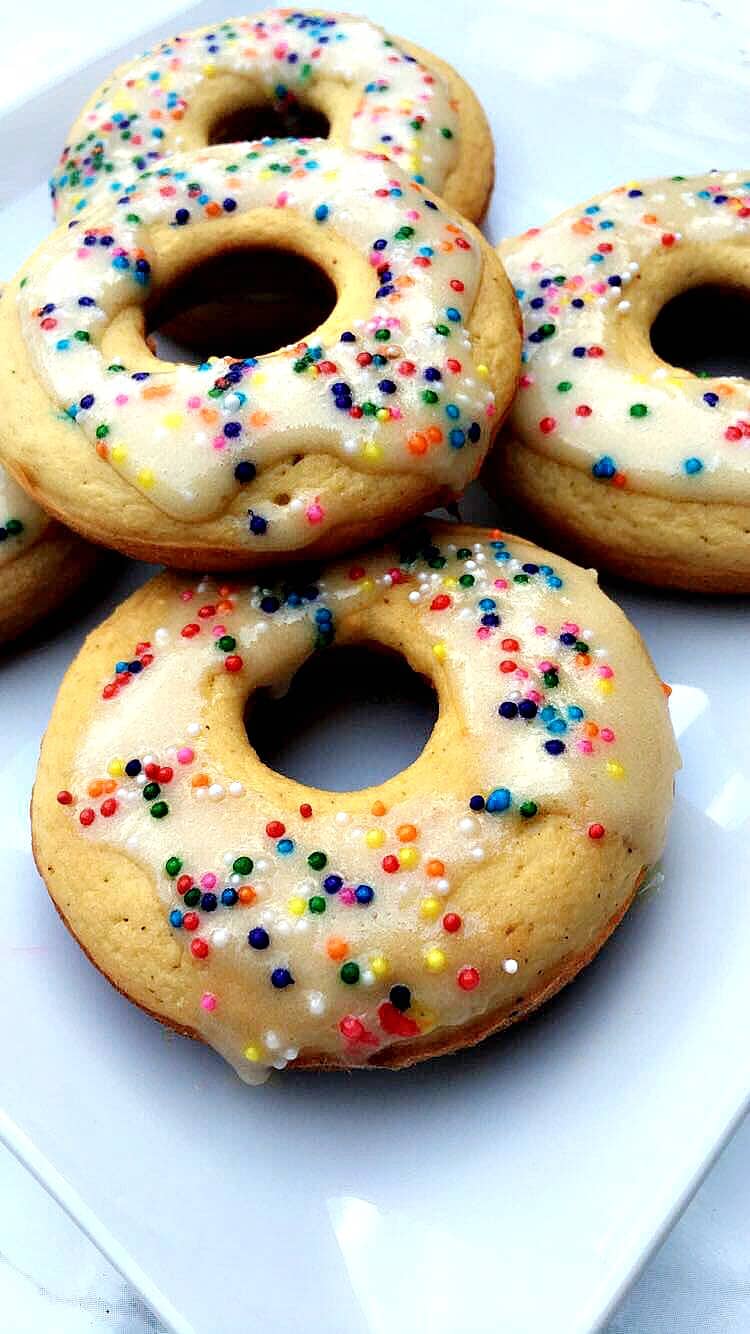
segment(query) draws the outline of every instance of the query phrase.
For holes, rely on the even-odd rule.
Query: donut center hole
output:
[[[328,317],[339,299],[335,285],[321,267],[298,253],[278,248],[258,247],[224,252],[195,265],[158,294],[146,312],[146,336],[154,355],[166,361],[200,364],[212,356],[242,358],[261,355],[300,341]]]
[[[329,120],[323,112],[291,97],[280,103],[263,103],[240,106],[227,113],[223,113],[210,127],[208,133],[208,145],[250,141],[265,138],[328,138],[330,130]]]
[[[416,761],[430,737],[438,717],[438,698],[431,684],[415,672],[399,653],[369,644],[330,649],[313,655],[299,668],[283,698],[272,698],[267,691],[257,691],[248,702],[244,721],[249,742],[264,764],[275,771],[308,786],[331,791],[350,791],[379,785]]]
[[[706,284],[693,287],[674,297],[662,307],[652,325],[650,334],[653,351],[665,362],[703,377],[734,375],[750,380],[750,343],[747,336],[750,325],[750,292],[735,287]]]

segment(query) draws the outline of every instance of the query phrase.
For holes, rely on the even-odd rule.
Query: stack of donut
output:
[[[66,676],[43,744],[32,812],[35,859],[60,914],[89,957],[119,990],[166,1025],[211,1044],[251,1083],[277,1067],[402,1066],[468,1045],[523,1016],[570,980],[608,938],[662,851],[678,762],[663,687],[635,630],[599,589],[595,575],[513,536],[422,517],[457,500],[480,471],[506,502],[515,498],[561,545],[650,581],[728,590],[750,586],[743,409],[735,389],[662,369],[643,335],[659,301],[679,288],[698,254],[715,270],[741,251],[746,186],[720,179],[625,188],[494,252],[477,229],[493,185],[493,141],[474,93],[445,62],[360,18],[276,10],[188,33],[119,68],[80,112],[52,184],[58,225],[9,285],[0,304],[0,457],[8,470],[3,547],[28,542],[1,577],[48,587],[96,544],[171,567],[136,591],[87,641]],[[312,790],[269,770],[248,744],[242,717],[254,691],[285,684],[310,656],[363,642],[396,651],[435,685],[441,710],[432,737],[414,765],[377,787],[346,793]],[[211,315],[238,260],[287,287],[242,311],[245,329],[262,323],[267,345],[253,352]],[[152,332],[169,315],[179,340],[228,337],[194,364],[164,358]],[[192,316],[174,295],[192,282],[205,299]]]

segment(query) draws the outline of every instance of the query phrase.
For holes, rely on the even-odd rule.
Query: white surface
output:
[[[27,804],[38,742],[60,677],[83,634],[120,595],[134,571],[66,632],[11,657],[0,668],[0,691],[6,722],[0,773],[0,809],[6,818],[5,865],[1,1101],[35,1146],[36,1171],[57,1189],[124,1269],[151,1291],[156,1309],[176,1308],[175,1327],[213,1334],[261,1328],[274,1334],[302,1321],[306,1334],[397,1334],[406,1329],[581,1333],[594,1328],[685,1198],[749,1097],[750,1068],[745,1030],[750,912],[742,870],[750,805],[750,711],[746,685],[746,604],[618,594],[645,634],[662,674],[677,686],[673,699],[685,764],[661,893],[642,899],[595,966],[538,1018],[478,1050],[404,1075],[290,1076],[256,1092],[243,1088],[212,1054],[167,1035],[120,999],[93,971],[61,927],[38,882],[28,851]],[[378,1],[378,19],[456,61],[490,112],[498,148],[498,183],[487,230],[492,238],[521,228],[618,179],[743,164],[750,69],[734,24],[703,4],[579,6],[473,4],[470,9]],[[0,122],[7,207],[0,219],[4,264],[12,268],[47,227],[43,187],[60,135],[94,78],[91,71]],[[648,1324],[650,1305],[633,1309],[613,1329],[689,1331],[710,1325],[679,1323],[675,1304]],[[26,124],[35,127],[22,155],[14,154]],[[738,1302],[739,1331],[749,1323]]]

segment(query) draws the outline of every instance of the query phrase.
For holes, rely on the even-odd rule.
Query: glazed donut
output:
[[[48,517],[0,465],[0,644],[14,639],[62,603],[92,571],[96,562],[96,550]]]
[[[98,212],[90,224],[71,223],[44,242],[11,286],[0,310],[1,455],[18,479],[50,511],[84,534],[136,557],[192,568],[245,568],[277,557],[327,554],[349,548],[459,494],[479,469],[494,430],[509,406],[517,380],[520,344],[517,306],[500,261],[478,232],[383,158],[348,151],[323,141],[230,145],[177,158],[141,178],[134,192]],[[306,259],[329,277],[339,297],[328,319],[304,340],[258,358],[212,358],[198,367],[157,360],[145,340],[145,317],[181,277],[244,246]]]
[[[76,216],[103,197],[112,200],[133,189],[138,174],[176,150],[204,148],[214,142],[261,137],[256,133],[236,132],[244,113],[272,108],[281,132],[299,134],[300,116],[311,110],[319,122],[330,122],[330,139],[343,146],[389,154],[408,173],[475,222],[484,214],[494,179],[494,150],[487,120],[471,89],[448,64],[413,44],[391,37],[362,17],[274,9],[188,32],[121,66],[93,95],[72,128],[51,188],[58,219]]]
[[[490,488],[511,494],[531,515],[540,531],[558,546],[624,576],[659,585],[720,592],[750,591],[750,394],[746,381],[732,376],[703,377],[667,364],[653,350],[649,333],[657,314],[672,297],[707,283],[737,289],[750,286],[750,182],[740,173],[715,173],[630,184],[614,189],[501,247],[502,257],[520,298],[525,326],[524,376],[508,427],[484,474]]]
[[[63,682],[42,750],[32,811],[36,862],[62,918],[96,965],[125,995],[167,1024],[213,1045],[251,1082],[272,1066],[401,1066],[469,1044],[522,1016],[562,986],[594,955],[626,911],[645,870],[661,853],[678,762],[664,692],[637,632],[597,587],[596,576],[521,541],[478,529],[436,523],[384,550],[366,552],[296,583],[228,585],[166,572],[141,588],[92,634]],[[363,642],[395,650],[436,685],[440,708],[435,730],[417,761],[376,788],[344,793],[310,789],[265,767],[248,743],[242,721],[246,702],[257,688],[282,688],[311,653]]]

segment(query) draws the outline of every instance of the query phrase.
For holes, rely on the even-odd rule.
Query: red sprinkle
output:
[[[606,831],[604,826],[600,823],[592,823],[588,828],[588,837],[594,840],[598,840],[604,837]]]
[[[557,423],[555,418],[548,416],[543,418],[539,422],[539,427],[542,433],[546,435],[551,433],[555,430]]]
[[[224,663],[225,668],[228,672],[233,673],[239,672],[243,666],[243,660],[241,656],[234,654],[230,654],[225,658]]]
[[[387,854],[382,860],[382,867],[385,872],[390,874],[398,871],[399,867],[399,862],[397,857],[392,854]]]
[[[477,969],[473,967],[462,967],[457,974],[457,982],[459,987],[466,991],[474,990],[479,984],[480,980],[480,975]]]
[[[441,611],[447,609],[451,604],[451,599],[449,595],[445,594],[438,594],[432,601],[429,608],[433,611]]]
[[[113,798],[109,797],[103,801],[100,807],[100,814],[106,818],[113,815],[117,809],[117,801]]]
[[[282,837],[286,831],[286,826],[280,821],[274,820],[268,822],[266,826],[266,833],[270,839],[278,839]]]
[[[176,883],[177,892],[182,895],[188,891],[193,886],[193,878],[189,875],[185,874],[180,876]]]
[[[185,929],[189,931],[194,931],[197,927],[199,923],[199,918],[197,913],[193,912],[189,912],[184,915],[182,924]]]
[[[196,937],[191,942],[191,952],[195,958],[201,959],[206,958],[209,952],[209,947],[207,942],[203,938]]]
[[[299,813],[303,819],[308,819],[312,817],[313,813],[312,806],[308,803],[302,803],[299,808]]]
[[[457,913],[446,913],[442,920],[443,928],[450,933],[454,933],[461,929],[462,923],[461,918]]]
[[[72,804],[73,800],[72,794],[67,790],[61,790],[57,795],[57,801],[62,805],[66,806]]]
[[[189,623],[182,628],[181,632],[181,636],[187,638],[192,638],[200,633],[200,626],[195,623]]]
[[[95,813],[93,809],[88,807],[80,811],[79,820],[84,827],[90,826],[93,822],[95,818]]]

